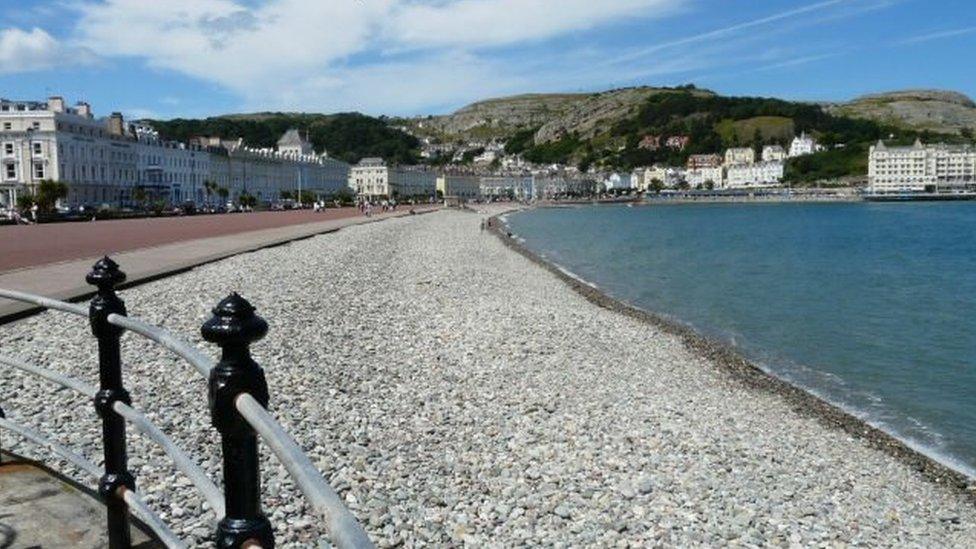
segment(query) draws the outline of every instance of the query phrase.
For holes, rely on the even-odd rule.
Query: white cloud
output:
[[[0,74],[4,74],[46,70],[61,66],[76,65],[88,65],[98,61],[90,50],[64,44],[42,29],[36,27],[29,31],[13,27],[0,30]]]
[[[35,28],[28,32],[17,28],[0,29],[0,74],[47,69],[59,63],[62,49],[58,41],[40,28]]]
[[[519,78],[509,74],[516,69],[494,61],[485,48],[542,40],[625,18],[662,16],[689,0],[616,0],[608,3],[589,0],[379,0],[357,1],[269,0],[259,3],[240,0],[167,0],[163,3],[140,0],[83,0],[74,39],[102,56],[127,56],[145,59],[150,67],[172,70],[224,86],[242,96],[247,104],[306,110],[343,108],[415,110],[469,98]]]

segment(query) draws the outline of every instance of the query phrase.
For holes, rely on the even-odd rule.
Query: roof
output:
[[[306,143],[297,129],[291,128],[278,140],[278,147],[287,146],[300,146]]]

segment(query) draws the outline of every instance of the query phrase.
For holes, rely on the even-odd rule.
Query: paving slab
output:
[[[316,222],[251,231],[208,238],[199,238],[119,253],[111,256],[129,276],[125,286],[138,284],[242,253],[335,231],[348,226],[411,215],[408,209],[396,212],[366,216],[345,217]],[[93,288],[85,283],[85,276],[99,256],[83,258],[0,273],[0,288],[31,293],[66,301],[79,301],[93,294]],[[0,299],[0,324],[10,322],[42,310],[34,305]],[[430,208],[416,211],[423,214],[437,209]]]
[[[0,465],[0,547],[45,548],[102,548],[108,545],[105,508],[94,493],[32,461],[4,453]],[[145,549],[163,546],[134,523],[131,532],[134,548]]]

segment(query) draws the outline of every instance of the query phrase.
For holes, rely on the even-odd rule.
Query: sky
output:
[[[131,118],[199,117],[237,112],[274,111],[326,112],[357,111],[375,115],[445,114],[478,99],[531,92],[590,92],[635,85],[671,86],[690,83],[726,94],[820,101],[847,100],[863,94],[909,88],[952,89],[976,98],[976,0],[159,0],[0,0],[0,96],[11,99],[42,99],[52,95],[91,102],[97,114],[120,110]]]

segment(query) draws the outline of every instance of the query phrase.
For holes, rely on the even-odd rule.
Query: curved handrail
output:
[[[244,393],[235,400],[235,408],[261,436],[273,451],[316,510],[324,515],[329,533],[336,545],[345,548],[370,548],[374,547],[362,527],[293,439],[267,411],[250,394]],[[160,344],[193,365],[204,377],[208,377],[213,367],[213,361],[197,349],[163,328],[150,325],[136,318],[112,314],[107,319],[109,323],[134,332]],[[84,307],[25,293],[0,289],[0,296],[88,317],[88,312]]]
[[[159,539],[167,548],[174,549],[184,549],[188,546],[179,538],[175,534],[161,519],[157,514],[152,511],[139,495],[138,493],[130,490],[122,485],[116,493],[117,496],[122,498],[128,506],[131,512],[156,534]]]
[[[102,473],[98,467],[83,457],[60,444],[44,436],[37,432],[26,427],[4,418],[0,418],[0,426],[6,429],[16,433],[28,440],[40,446],[46,447],[80,469],[88,473],[96,478],[100,477]]]
[[[88,316],[88,311],[87,307],[32,294],[12,290],[0,289],[0,297],[22,302],[31,303],[49,309],[57,310],[86,317]]]
[[[100,478],[102,473],[100,469],[85,458],[35,431],[4,418],[0,418],[0,426],[17,434],[39,446],[46,447],[58,455],[70,462],[96,479]],[[185,548],[186,546],[141,499],[136,492],[125,489],[119,496],[123,498],[133,512],[144,524],[155,532],[157,536],[167,547],[176,548]]]
[[[224,499],[222,494],[215,484],[207,475],[204,470],[143,414],[122,402],[116,401],[113,405],[113,409],[142,433],[161,447],[172,460],[175,467],[186,475],[200,491],[211,507],[219,520],[225,514]],[[59,385],[73,390],[87,397],[94,398],[97,393],[96,388],[53,371],[42,368],[11,357],[0,355],[0,364],[5,364],[39,376]]]
[[[212,360],[195,347],[180,339],[170,332],[162,328],[154,326],[136,318],[114,314],[110,314],[107,319],[110,324],[124,328],[158,343],[187,361],[193,366],[206,378],[213,366]]]
[[[93,398],[99,390],[95,387],[53,371],[42,368],[28,363],[16,358],[3,355],[0,355],[0,364],[4,364],[36,375],[63,387],[73,390],[85,396]]]
[[[245,393],[238,396],[235,402],[236,409],[255,430],[269,446],[291,475],[300,489],[310,501],[315,509],[324,515],[331,536],[336,545],[343,548],[373,548],[372,543],[360,524],[344,505],[338,496],[294,440],[252,395]]]
[[[165,434],[142,414],[124,403],[117,401],[113,405],[113,409],[143,434],[158,444],[171,459],[175,467],[184,473],[202,494],[213,510],[218,520],[224,517],[225,511],[224,497],[220,490],[199,465],[195,462]]]

